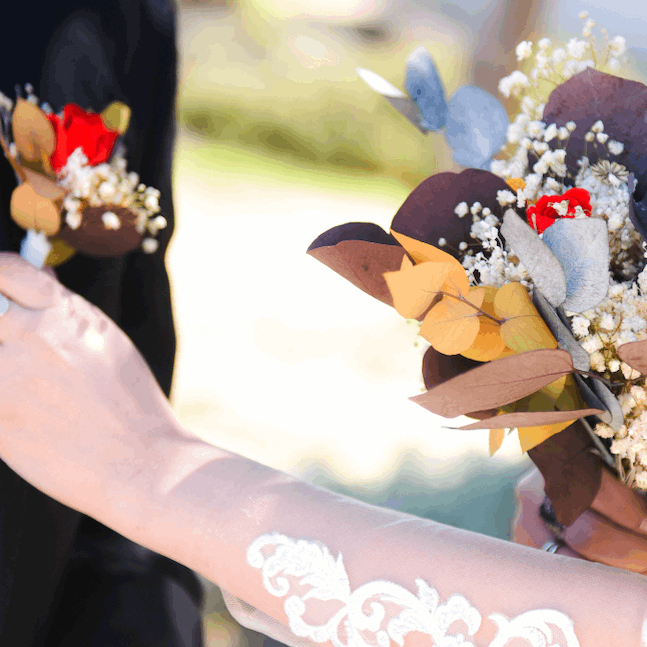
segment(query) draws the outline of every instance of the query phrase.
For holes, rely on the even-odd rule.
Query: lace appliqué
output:
[[[283,606],[293,634],[320,643],[330,640],[336,647],[389,647],[392,640],[402,647],[406,634],[416,631],[428,634],[437,647],[476,647],[464,634],[448,634],[448,630],[455,621],[464,621],[470,638],[479,630],[482,620],[480,613],[462,595],[452,595],[445,604],[440,603],[438,592],[421,579],[416,579],[417,595],[394,583],[385,581],[368,582],[352,592],[341,554],[335,560],[326,546],[319,542],[293,539],[277,533],[259,536],[247,549],[247,561],[253,567],[262,570],[263,583],[267,591],[277,597],[288,596],[291,586],[287,576],[299,578],[298,587],[312,587],[304,593],[287,597]],[[514,638],[523,638],[533,647],[580,647],[570,619],[559,611],[544,609],[526,612],[511,620],[499,614],[488,616],[498,627],[497,636],[487,647],[504,647]],[[303,620],[307,601],[312,600],[335,601],[343,604],[323,625],[311,625]],[[553,631],[550,625],[557,627],[566,639],[564,646],[553,642]],[[387,613],[384,605],[400,607],[400,612],[386,621]],[[262,550],[272,546],[276,547],[272,554],[265,555]],[[366,633],[375,634],[375,640],[367,642]],[[343,626],[345,638],[339,636]]]

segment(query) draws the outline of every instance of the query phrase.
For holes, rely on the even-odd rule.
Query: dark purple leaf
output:
[[[630,196],[629,205],[629,217],[636,230],[642,235],[643,239],[647,240],[647,205],[644,198],[642,202],[637,202],[633,196],[633,193],[635,184],[634,173],[629,173],[628,186]]]
[[[593,164],[597,161],[595,145],[584,141],[585,134],[598,119],[604,123],[604,131],[610,138],[624,144],[624,153],[610,158],[635,173],[638,189],[636,198],[639,203],[644,198],[647,187],[647,86],[641,83],[624,79],[587,68],[559,86],[551,93],[544,111],[543,121],[549,125],[553,123],[563,127],[568,121],[574,121],[578,125],[568,140],[566,164],[573,178],[578,172],[577,161],[586,153]],[[599,151],[605,149],[598,145]]]
[[[458,247],[461,241],[471,242],[470,231],[472,224],[472,217],[469,213],[463,218],[459,218],[454,211],[458,204],[465,202],[470,206],[477,201],[489,208],[497,217],[502,218],[502,209],[497,200],[497,191],[511,190],[504,180],[487,171],[474,169],[467,169],[459,173],[446,172],[437,174],[423,181],[407,198],[396,214],[392,222],[391,229],[396,232],[436,246],[440,238],[445,238],[448,244],[443,250],[459,258]],[[520,211],[525,218],[525,210]]]
[[[319,235],[311,244],[307,251],[308,253],[320,247],[333,246],[340,242],[350,240],[359,240],[401,247],[395,238],[374,223],[352,222],[336,226]]]
[[[561,432],[552,436],[527,452],[545,479],[545,491],[553,505],[559,522],[565,526],[572,524],[592,503],[600,488],[603,466],[603,460],[591,452],[592,446],[591,439],[581,423],[578,421]]]

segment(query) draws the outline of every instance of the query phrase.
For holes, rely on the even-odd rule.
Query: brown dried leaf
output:
[[[23,229],[34,229],[43,231],[48,236],[54,235],[59,231],[61,224],[61,213],[52,200],[40,196],[28,182],[24,182],[13,191],[10,206],[12,219]]]
[[[568,425],[580,418],[592,415],[597,415],[602,412],[597,409],[582,409],[571,411],[533,411],[504,413],[481,421],[475,422],[459,428],[468,430],[481,429],[492,429],[500,427],[509,428],[520,428],[554,424],[569,421]]]
[[[618,355],[620,359],[637,371],[643,374],[647,374],[647,340],[625,343],[618,347]]]
[[[18,97],[12,116],[12,125],[14,140],[22,158],[29,162],[41,162],[43,153],[48,157],[52,155],[56,148],[56,137],[54,129],[44,112],[37,106]]]
[[[59,185],[52,179],[42,174],[25,167],[23,169],[26,179],[38,195],[42,197],[56,202],[61,200],[67,195],[68,191]]]
[[[435,387],[425,393],[410,399],[425,408],[439,415],[449,418],[475,411],[497,408],[513,402],[532,394],[561,376],[572,372],[573,368],[571,356],[567,351],[543,349],[520,354],[489,362]],[[496,427],[502,427],[507,425],[500,424]]]
[[[393,306],[393,300],[383,275],[387,272],[395,271],[400,268],[405,252],[400,246],[385,244],[363,240],[344,240],[333,245],[312,248],[307,252],[315,258],[329,267],[363,291],[388,305]]]

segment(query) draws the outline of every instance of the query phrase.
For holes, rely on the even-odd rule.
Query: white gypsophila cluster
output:
[[[590,356],[591,369],[613,382],[624,384],[617,398],[624,415],[624,425],[617,431],[601,422],[593,430],[602,438],[612,439],[611,451],[617,458],[619,468],[624,471],[622,460],[629,463],[627,482],[640,489],[647,489],[647,391],[644,377],[618,358],[617,349],[623,344],[647,339],[647,301],[644,296],[647,292],[647,271],[643,269],[635,282],[616,283],[611,278],[608,295],[602,303],[585,313],[571,314],[572,332]]]
[[[606,220],[609,232],[610,268],[614,276],[623,281],[634,280],[645,264],[642,246],[642,237],[636,230],[629,217],[629,193],[626,169],[620,165],[604,160],[592,166],[586,157],[580,161],[580,169],[575,181],[575,185],[584,189],[590,194],[592,209],[591,217],[598,217]]]
[[[109,163],[103,163],[96,166],[89,166],[87,157],[79,146],[69,157],[66,164],[60,173],[59,184],[70,192],[64,201],[63,206],[66,211],[66,223],[73,229],[79,228],[82,220],[82,211],[87,207],[97,207],[105,205],[114,205],[127,208],[137,214],[136,230],[142,235],[147,232],[154,237],[159,230],[167,226],[166,220],[162,216],[152,217],[160,211],[159,202],[160,193],[158,189],[141,184],[137,172],[127,172],[127,165],[123,149],[117,151]],[[118,229],[116,220],[109,216],[103,221],[107,229]],[[142,249],[146,252],[152,248],[151,238],[143,242]]]
[[[501,287],[508,282],[520,282],[526,286],[530,286],[529,276],[517,258],[513,256],[504,248],[499,232],[500,221],[487,207],[483,208],[481,204],[477,202],[470,207],[465,203],[458,205],[455,211],[457,215],[462,213],[464,218],[470,212],[472,219],[471,238],[477,241],[476,252],[466,243],[461,243],[460,250],[465,252],[462,261],[462,266],[466,269],[471,285],[484,285],[496,287]],[[505,204],[516,201],[516,197],[511,191],[499,192],[499,201]]]
[[[535,50],[531,41],[521,41],[515,51],[518,61],[532,60],[533,67],[525,72],[517,69],[499,81],[498,90],[507,98],[513,96],[521,100],[521,114],[534,119],[542,119],[545,98],[551,89],[588,67],[593,67],[602,71],[617,71],[620,67],[621,62],[625,62],[626,46],[625,39],[620,36],[610,39],[606,29],[599,28],[605,43],[601,52],[596,51],[596,42],[592,30],[597,24],[587,16],[583,17],[582,38],[571,38],[564,46],[554,45],[549,38],[539,39]],[[516,143],[519,138],[509,143]]]

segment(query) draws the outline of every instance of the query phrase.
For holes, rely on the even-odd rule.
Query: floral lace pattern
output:
[[[298,637],[308,638],[317,643],[329,641],[336,647],[388,647],[392,640],[402,647],[406,634],[415,631],[429,635],[437,647],[478,647],[469,639],[475,635],[482,623],[482,616],[462,595],[453,595],[442,605],[437,591],[420,578],[416,580],[417,596],[398,584],[385,581],[372,581],[352,591],[341,554],[334,558],[326,546],[319,542],[293,539],[277,533],[263,534],[251,543],[247,551],[247,562],[261,571],[265,590],[277,597],[289,596],[291,586],[289,577],[298,578],[297,587],[311,587],[285,599],[284,608],[292,633]],[[487,647],[504,647],[515,638],[525,639],[532,647],[580,647],[572,622],[565,614],[555,610],[543,609],[528,611],[511,620],[500,614],[488,616],[498,627],[497,636]],[[310,625],[303,619],[309,599],[341,603],[341,607],[323,625]],[[461,620],[467,628],[467,635],[448,633],[451,625]],[[563,644],[554,642],[551,625],[559,629],[567,641]],[[400,612],[387,618],[387,609],[400,607]],[[275,548],[271,554],[265,550],[271,547]]]

